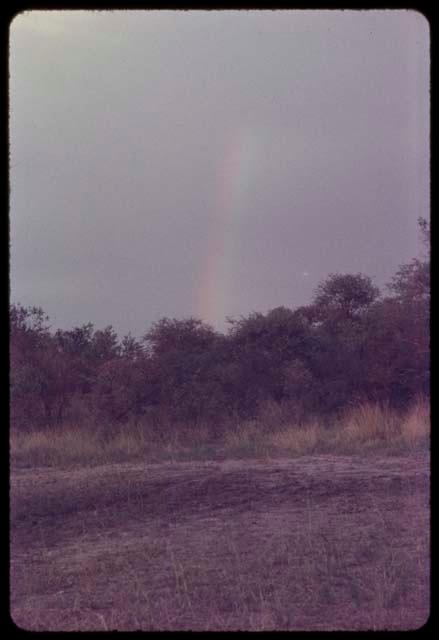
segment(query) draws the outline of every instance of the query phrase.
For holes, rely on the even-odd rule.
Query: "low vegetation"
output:
[[[430,434],[430,412],[427,400],[419,399],[409,412],[398,412],[387,407],[368,404],[349,410],[332,425],[326,425],[315,421],[298,425],[285,422],[276,428],[260,419],[243,421],[225,426],[221,436],[216,435],[207,425],[190,426],[180,425],[176,428],[161,431],[158,439],[152,428],[142,424],[126,424],[110,431],[104,428],[91,430],[80,426],[66,425],[56,431],[46,429],[20,433],[11,433],[10,452],[13,466],[64,466],[104,464],[140,460],[152,462],[236,458],[264,458],[287,457],[314,453],[351,454],[364,454],[370,452],[397,454],[428,449]]]
[[[254,630],[416,629],[425,623],[429,614],[429,511],[428,456],[420,451],[402,456],[369,456],[303,455],[294,459],[160,463],[125,463],[68,469],[17,469],[11,480],[11,615],[18,626],[30,630]]]

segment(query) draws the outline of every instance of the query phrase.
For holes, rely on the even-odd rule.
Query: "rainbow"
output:
[[[260,129],[244,127],[235,131],[228,137],[220,166],[220,179],[213,219],[209,232],[198,305],[198,316],[210,324],[216,325],[224,320],[227,310],[234,306],[230,304],[238,294],[234,286],[240,262],[240,248],[242,241],[241,229],[245,218],[249,213],[250,196],[255,184],[256,174],[262,159],[263,142]]]

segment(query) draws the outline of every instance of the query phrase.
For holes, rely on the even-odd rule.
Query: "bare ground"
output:
[[[324,455],[285,460],[200,462],[161,464],[118,464],[66,470],[42,468],[11,471],[11,615],[19,627],[36,630],[168,630],[256,630],[411,629],[421,627],[429,616],[429,459],[426,453],[402,457],[348,457]]]

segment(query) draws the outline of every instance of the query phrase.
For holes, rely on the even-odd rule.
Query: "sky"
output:
[[[227,319],[282,306],[293,308],[310,303],[316,286],[331,273],[363,273],[382,289],[399,267],[420,253],[417,217],[429,218],[430,35],[428,22],[419,12],[403,10],[355,11],[319,10],[235,11],[30,11],[17,15],[10,26],[9,83],[10,197],[10,274],[11,302],[43,307],[54,328],[68,329],[91,321],[99,329],[111,324],[120,335],[142,336],[157,319],[197,317],[223,332]]]

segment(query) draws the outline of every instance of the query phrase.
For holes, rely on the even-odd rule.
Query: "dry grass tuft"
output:
[[[251,421],[249,420],[238,423],[231,429],[226,431],[223,438],[224,446],[227,455],[231,456],[246,457],[266,457],[269,453],[267,445],[266,436],[263,431],[262,425],[257,421]]]
[[[415,448],[421,445],[428,445],[431,429],[430,407],[424,399],[420,399],[412,408],[404,418],[401,423],[401,433],[404,443],[410,448]]]
[[[299,426],[295,425],[291,425],[270,435],[269,442],[277,449],[283,450],[289,453],[298,454],[307,454],[311,453],[317,448],[318,444],[323,438],[323,429],[318,423],[314,422],[309,424]]]
[[[398,433],[398,414],[387,407],[368,403],[359,406],[351,410],[342,421],[342,427],[341,432],[342,436],[347,442],[352,441],[359,443],[363,443],[369,441],[378,441],[389,442],[393,440]]]
[[[75,426],[66,426],[60,431],[37,431],[20,434],[15,433],[11,434],[11,455],[13,459],[17,456],[25,460],[32,466],[57,466],[67,461],[80,463],[95,457],[98,446],[98,435],[92,431],[87,432]]]
[[[425,399],[419,399],[407,413],[402,414],[385,406],[365,404],[355,408],[345,415],[338,427],[336,436],[337,450],[355,449],[359,452],[374,449],[394,449],[402,451],[415,449],[421,447],[428,447],[430,430],[430,415],[429,406]]]

